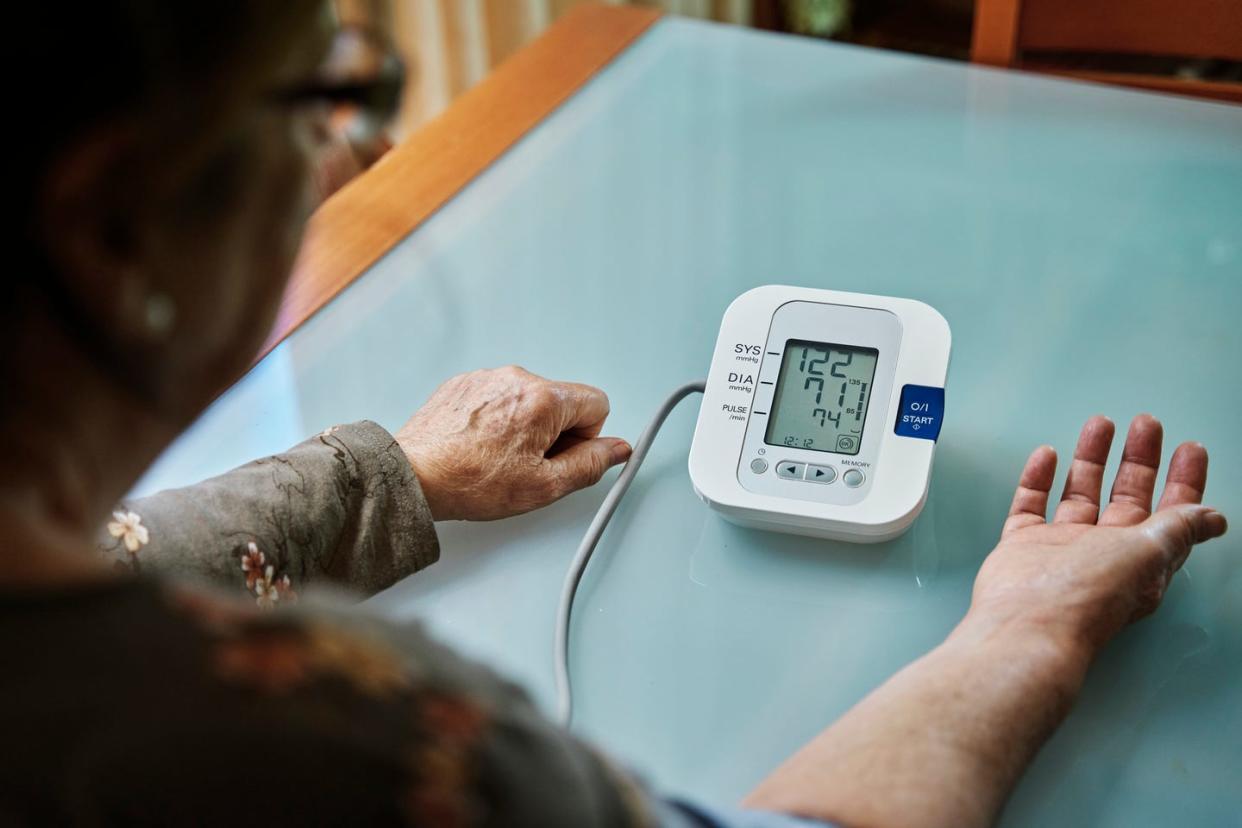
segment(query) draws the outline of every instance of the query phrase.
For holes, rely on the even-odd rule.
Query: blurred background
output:
[[[671,14],[954,59],[1064,73],[1153,89],[1237,100],[1241,91],[1242,0],[335,0],[342,22],[378,28],[390,36],[412,71],[391,136],[396,142],[430,118],[574,6],[584,2],[645,6]],[[1039,48],[1025,53],[1018,24],[1019,17]],[[1170,80],[1191,81],[1170,87]]]
[[[439,113],[456,96],[483,78],[493,67],[534,38],[561,15],[579,3],[601,0],[336,0],[342,22],[380,27],[390,35],[412,71],[392,137],[398,141],[421,123]],[[609,5],[640,5],[679,15],[961,59],[969,59],[974,0],[627,0],[604,0]]]

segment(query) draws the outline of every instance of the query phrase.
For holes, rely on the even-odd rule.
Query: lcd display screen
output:
[[[764,440],[768,444],[850,455],[859,453],[879,353],[876,349],[791,339],[786,344],[769,415],[769,421]]]

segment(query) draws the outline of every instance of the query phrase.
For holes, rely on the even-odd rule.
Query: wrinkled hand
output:
[[[1154,417],[1140,414],[1131,424],[1109,503],[1100,510],[1101,484],[1115,426],[1105,417],[1094,417],[1083,426],[1061,500],[1050,524],[1045,516],[1056,465],[1056,452],[1048,445],[1035,450],[1027,461],[999,544],[983,564],[975,583],[971,613],[1053,635],[1057,641],[1085,649],[1088,658],[1127,624],[1156,610],[1173,575],[1185,561],[1194,545],[1223,534],[1227,527],[1223,514],[1199,505],[1207,481],[1208,454],[1199,443],[1182,443],[1173,455],[1157,511],[1152,514],[1152,500],[1161,457],[1162,426]]]
[[[395,436],[418,476],[435,520],[493,520],[543,507],[570,493],[598,482],[609,468],[628,459],[632,449],[623,439],[598,436],[610,409],[607,395],[592,386],[546,380],[515,366],[460,374],[444,383]]]

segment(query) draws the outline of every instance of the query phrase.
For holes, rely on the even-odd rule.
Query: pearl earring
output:
[[[159,292],[153,292],[146,295],[144,311],[145,324],[148,331],[151,335],[162,338],[171,332],[175,322],[176,310],[173,300],[166,294]]]

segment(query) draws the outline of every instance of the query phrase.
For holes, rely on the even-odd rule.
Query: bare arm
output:
[[[1184,562],[1194,544],[1223,534],[1227,525],[1222,515],[1198,505],[1206,482],[1208,453],[1198,444],[1183,444],[1174,455],[1158,511],[1150,513],[1161,449],[1162,429],[1154,418],[1143,416],[1133,422],[1109,504],[1101,513],[1099,503],[1103,472],[1113,434],[1113,424],[1103,417],[1090,419],[1082,431],[1063,497],[1051,524],[1044,518],[1057,460],[1052,448],[1038,448],[1026,463],[1000,543],[982,566],[967,617],[941,646],[893,677],[776,770],[746,800],[747,807],[801,814],[853,826],[975,826],[993,823],[1021,773],[1070,708],[1094,656],[1124,625],[1155,610],[1173,573]]]
[[[890,679],[776,770],[745,802],[748,807],[813,816],[851,826],[923,825],[968,826],[990,824],[1028,762],[1066,714],[1085,674],[1085,660],[1069,657],[1038,637],[968,618],[943,644]]]

